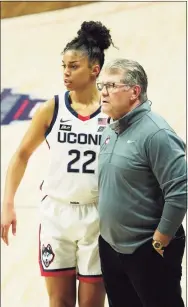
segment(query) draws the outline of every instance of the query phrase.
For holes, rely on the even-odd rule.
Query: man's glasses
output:
[[[120,83],[110,82],[109,83],[97,82],[97,87],[99,91],[102,91],[105,86],[107,92],[110,93],[111,93],[116,89],[121,87],[128,86],[130,87],[130,85],[124,83]]]

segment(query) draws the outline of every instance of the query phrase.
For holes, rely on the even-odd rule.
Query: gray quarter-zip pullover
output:
[[[99,203],[100,229],[102,237],[118,252],[128,254],[132,253],[141,245],[152,238],[154,231],[157,229],[162,233],[167,235],[174,236],[178,228],[182,222],[186,212],[186,172],[185,145],[163,118],[151,111],[150,103],[147,101],[136,108],[119,120],[112,123],[105,129],[101,141],[101,148],[99,156]]]

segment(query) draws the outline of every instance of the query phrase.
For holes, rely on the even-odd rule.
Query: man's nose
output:
[[[104,97],[109,95],[106,85],[104,85],[101,91],[101,96],[103,96]]]

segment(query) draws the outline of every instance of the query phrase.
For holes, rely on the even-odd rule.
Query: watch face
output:
[[[156,247],[154,248],[158,248],[157,249],[161,247],[161,244],[159,242],[155,242],[154,246]]]

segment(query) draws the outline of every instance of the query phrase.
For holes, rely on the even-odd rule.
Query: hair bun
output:
[[[88,22],[86,21],[82,23],[81,28],[77,33],[79,37],[89,45],[97,46],[102,50],[104,50],[107,49],[112,43],[113,45],[110,33],[110,29],[109,31],[101,22],[90,21]]]

